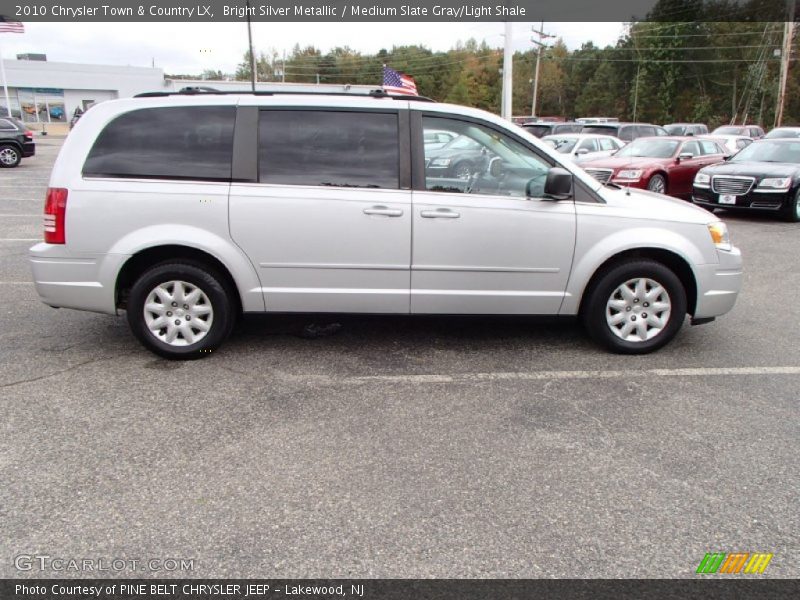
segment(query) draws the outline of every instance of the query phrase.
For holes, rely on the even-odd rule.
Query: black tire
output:
[[[233,292],[226,283],[225,279],[213,270],[200,263],[185,261],[169,261],[150,268],[139,277],[131,288],[127,305],[127,317],[131,330],[138,340],[148,349],[158,355],[168,359],[191,360],[206,357],[222,344],[229,335],[235,323],[236,309]],[[174,281],[184,282],[201,290],[211,306],[212,321],[208,330],[203,337],[196,342],[189,344],[187,339],[178,334],[186,345],[174,345],[158,338],[156,334],[151,332],[145,319],[145,303],[149,295],[160,285]],[[176,314],[170,314],[170,320],[174,317],[180,317],[190,321],[191,315]],[[193,335],[201,335],[197,330]],[[166,327],[160,331],[166,331]]]
[[[454,165],[452,169],[452,173],[454,178],[465,179],[469,179],[474,173],[474,168],[473,164],[468,161],[460,161]],[[459,175],[460,170],[467,174],[467,176],[463,177]]]
[[[597,342],[613,352],[623,354],[645,354],[661,348],[674,338],[684,321],[687,308],[686,292],[680,280],[672,270],[658,262],[646,259],[636,259],[615,264],[601,273],[587,291],[582,308],[581,318],[590,336]],[[653,337],[642,341],[629,341],[617,335],[607,321],[607,305],[617,290],[625,283],[636,279],[649,279],[661,285],[668,295],[671,308],[665,324]],[[647,310],[642,303],[642,309],[635,305],[631,315],[641,319],[643,313],[634,311]]]
[[[19,165],[22,157],[22,153],[16,146],[8,144],[2,144],[0,147],[0,168],[12,168]]]
[[[665,176],[657,173],[658,174],[653,175],[648,182],[647,187],[648,191],[653,191],[664,194],[667,194],[667,181]]]
[[[784,207],[783,217],[786,222],[800,222],[800,190],[798,190],[792,201],[788,202],[786,207]]]

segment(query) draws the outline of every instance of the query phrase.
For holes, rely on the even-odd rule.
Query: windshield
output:
[[[669,135],[673,135],[677,136],[684,135],[687,126],[678,124],[674,124],[672,125],[665,126],[665,129]]]
[[[757,142],[749,145],[731,158],[729,162],[744,162],[748,161],[759,162],[769,162],[792,163],[800,164],[800,142]]]
[[[534,135],[540,137],[550,132],[551,128],[549,125],[525,125],[524,128]]]
[[[728,135],[741,135],[742,127],[727,126],[729,127],[720,127],[714,130],[713,134]]]
[[[543,139],[552,145],[559,153],[570,153],[577,143],[578,139],[574,137],[560,137],[550,136]]]
[[[800,129],[790,129],[775,129],[769,132],[765,137],[765,139],[788,138],[795,138],[800,137]]]
[[[673,156],[680,142],[675,140],[666,140],[640,139],[632,142],[617,152],[615,156],[622,157],[668,158]]]

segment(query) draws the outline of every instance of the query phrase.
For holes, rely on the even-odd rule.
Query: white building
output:
[[[163,69],[155,68],[69,63],[33,60],[3,60],[5,69],[12,115],[32,125],[47,123],[61,123],[68,122],[76,109],[84,110],[95,103],[118,98],[131,97],[139,93],[161,91],[177,91],[185,87],[206,86],[225,91],[248,91],[252,88],[249,82],[237,81],[214,81],[165,79]],[[330,91],[344,91],[352,88],[373,89],[380,86],[364,86],[264,83],[258,83],[257,89],[266,91],[284,88],[307,91],[323,88]],[[6,115],[6,98],[0,89],[0,115]]]

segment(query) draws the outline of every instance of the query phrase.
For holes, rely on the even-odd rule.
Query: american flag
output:
[[[9,19],[6,17],[0,15],[0,33],[24,33],[24,26],[22,22]]]
[[[386,92],[390,94],[418,95],[416,84],[413,78],[405,74],[396,71],[384,65],[383,68],[383,87]]]

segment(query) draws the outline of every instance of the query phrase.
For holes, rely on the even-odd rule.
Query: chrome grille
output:
[[[752,177],[730,176],[712,176],[712,191],[719,194],[742,195],[747,194],[753,186],[755,179]]]
[[[586,168],[585,171],[590,175],[599,181],[603,183],[607,183],[611,178],[613,171],[612,169]]]

